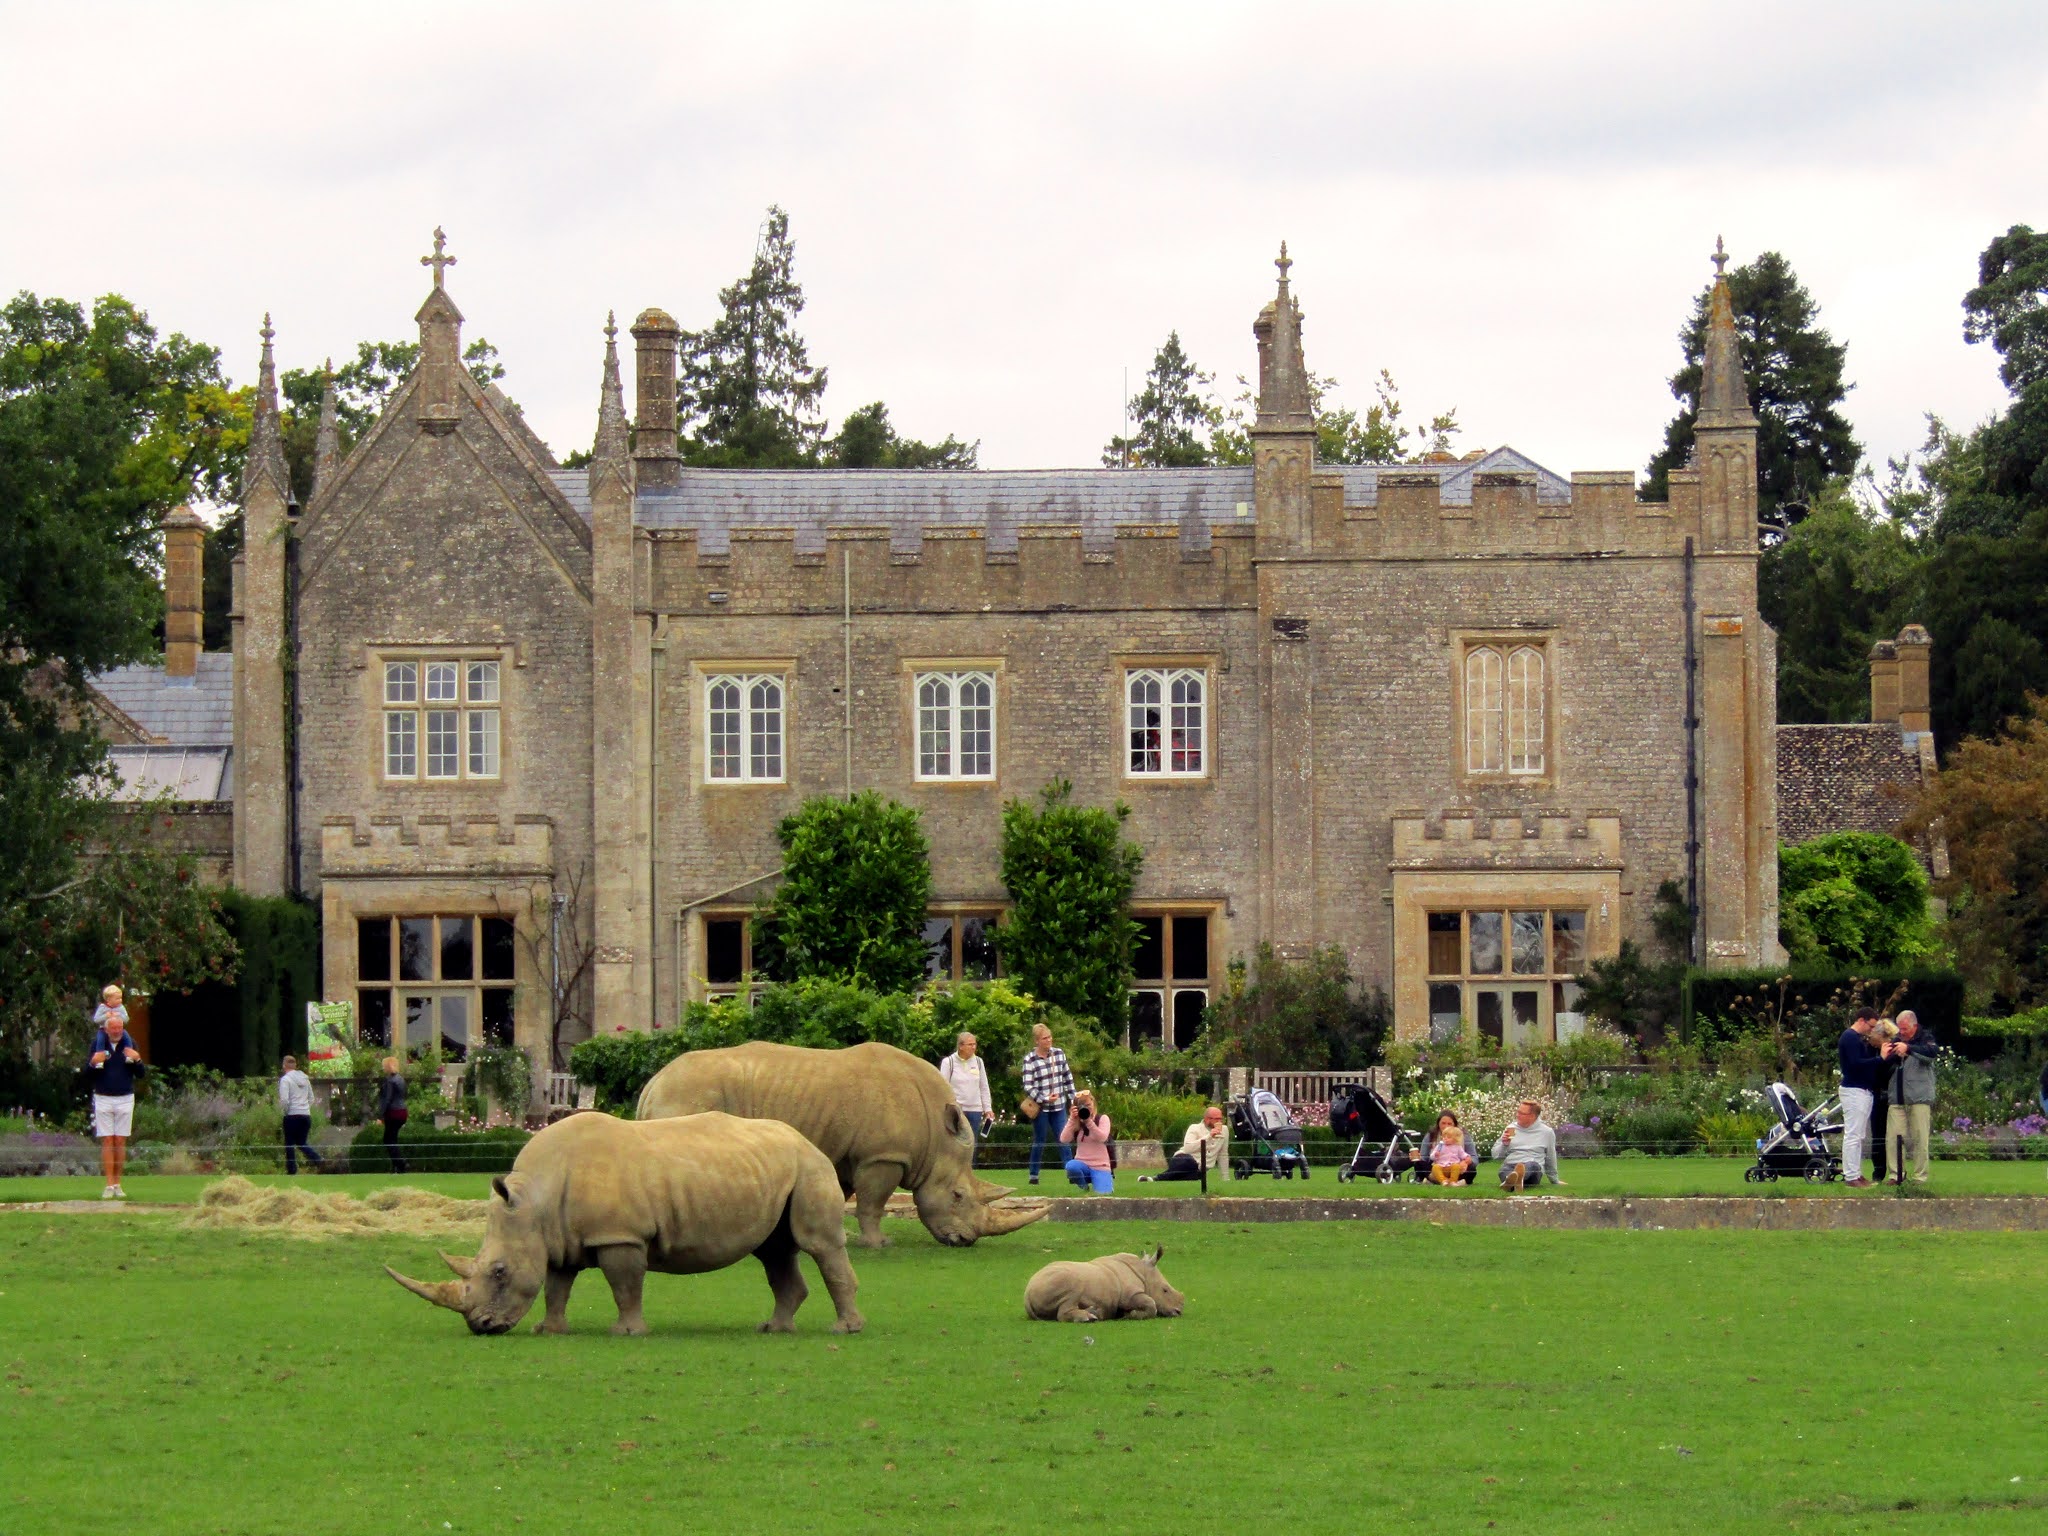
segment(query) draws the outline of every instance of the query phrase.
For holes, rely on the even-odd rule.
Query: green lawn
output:
[[[2038,1341],[2048,1293],[2048,1236],[1963,1233],[1575,1233],[1348,1224],[1038,1226],[966,1251],[941,1249],[907,1222],[888,1251],[855,1253],[868,1331],[838,1339],[817,1277],[793,1338],[753,1334],[770,1301],[757,1267],[648,1282],[649,1338],[614,1340],[601,1278],[579,1284],[568,1338],[478,1338],[388,1282],[381,1263],[436,1274],[429,1243],[410,1239],[301,1240],[181,1229],[174,1215],[75,1217],[15,1211],[0,1223],[0,1532],[604,1531],[1041,1531],[1077,1523],[1113,1536],[1243,1529],[1785,1532],[2040,1530],[2048,1519],[2047,1370]],[[1026,1323],[1020,1293],[1037,1265],[1157,1240],[1190,1306],[1179,1321],[1073,1326]]]
[[[1582,1197],[1685,1195],[1826,1195],[1848,1198],[1890,1198],[1890,1187],[1858,1192],[1837,1183],[1819,1187],[1794,1178],[1761,1187],[1743,1182],[1746,1159],[1706,1157],[1571,1159],[1562,1165],[1567,1185],[1546,1194]],[[1475,1188],[1438,1189],[1403,1181],[1387,1187],[1367,1178],[1339,1184],[1333,1168],[1317,1167],[1309,1181],[1256,1177],[1243,1181],[1212,1182],[1211,1194],[1331,1198],[1335,1197],[1502,1198],[1494,1165],[1487,1164]],[[2048,1195],[2048,1162],[1955,1161],[1934,1163],[1928,1188],[1934,1194]],[[480,1198],[488,1191],[484,1176],[473,1174],[355,1175],[303,1175],[295,1182],[280,1174],[254,1176],[265,1185],[294,1182],[315,1192],[361,1194],[390,1185],[417,1187],[455,1196]],[[0,1178],[0,1205],[25,1201],[98,1199],[102,1180],[96,1177]],[[192,1204],[212,1177],[130,1175],[124,1185],[133,1203]],[[1118,1174],[1118,1194],[1180,1198],[1201,1193],[1198,1184],[1139,1184],[1135,1168]],[[1076,1193],[1056,1168],[1044,1173],[1037,1193],[1062,1196]],[[1022,1170],[984,1170],[985,1177],[1026,1190],[1026,1175]]]

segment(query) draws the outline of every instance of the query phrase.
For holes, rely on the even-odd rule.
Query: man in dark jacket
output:
[[[1852,1188],[1868,1188],[1864,1165],[1874,1093],[1875,1070],[1881,1054],[1869,1039],[1878,1017],[1874,1009],[1860,1009],[1837,1043],[1841,1082],[1840,1096],[1843,1118],[1842,1162],[1845,1181]]]
[[[1937,1044],[1930,1032],[1922,1029],[1915,1014],[1909,1010],[1898,1015],[1898,1038],[1885,1048],[1895,1068],[1891,1079],[1888,1127],[1888,1159],[1895,1179],[1903,1184],[1910,1154],[1914,1182],[1923,1183],[1928,1180],[1931,1109],[1936,1095]]]

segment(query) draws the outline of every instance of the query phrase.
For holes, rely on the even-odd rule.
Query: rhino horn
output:
[[[1009,1186],[976,1177],[977,1198],[985,1205],[990,1204],[1008,1197],[1015,1193]]]
[[[983,1236],[998,1236],[1007,1234],[1047,1216],[1050,1210],[1050,1206],[1042,1205],[1035,1208],[1015,1207],[1001,1208],[993,1206],[984,1207],[981,1213],[981,1230]]]
[[[386,1273],[404,1288],[437,1305],[459,1311],[463,1310],[460,1299],[463,1288],[462,1283],[457,1281],[448,1281],[433,1283],[419,1281],[406,1276],[387,1266]]]
[[[443,1251],[438,1255],[453,1273],[466,1280],[472,1277],[476,1261],[472,1258],[462,1258]]]

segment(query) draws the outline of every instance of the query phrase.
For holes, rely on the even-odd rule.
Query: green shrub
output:
[[[1740,1112],[1723,1112],[1704,1116],[1697,1127],[1702,1150],[1715,1155],[1750,1155],[1756,1152],[1756,1142],[1765,1136],[1774,1123],[1772,1117],[1760,1113]]]
[[[1599,1130],[1603,1147],[1612,1150],[1632,1150],[1651,1155],[1678,1156],[1696,1151],[1700,1141],[1700,1117],[1692,1111],[1672,1106],[1645,1106],[1625,1110],[1603,1120]]]
[[[1780,939],[1794,963],[1894,969],[1928,959],[1938,950],[1927,909],[1928,880],[1912,848],[1898,839],[1881,834],[1851,831],[1827,834],[1796,846],[1779,846]]]
[[[470,1053],[465,1066],[463,1085],[465,1094],[486,1098],[518,1114],[524,1114],[531,1097],[531,1063],[524,1051],[513,1048],[482,1048]]]
[[[400,1156],[406,1161],[409,1173],[469,1173],[490,1174],[507,1172],[531,1135],[515,1127],[497,1127],[473,1132],[437,1129],[430,1120],[412,1118],[402,1127],[399,1136]],[[362,1127],[351,1141],[348,1157],[349,1173],[389,1173],[391,1169],[380,1123]]]
[[[240,948],[241,961],[235,982],[207,982],[186,993],[160,993],[151,1000],[152,1061],[159,1066],[207,1066],[234,1076],[275,1075],[283,1053],[305,1054],[305,1004],[319,998],[319,914],[311,904],[299,899],[258,897],[230,889],[218,893],[223,923]]]
[[[1120,1141],[1160,1141],[1168,1144],[1169,1153],[1178,1145],[1188,1125],[1201,1119],[1209,1101],[1199,1096],[1186,1097],[1136,1092],[1112,1088],[1094,1089],[1097,1106],[1110,1117],[1114,1136]]]
[[[1133,949],[1138,929],[1127,910],[1143,861],[1142,850],[1124,839],[1122,829],[1130,808],[1119,801],[1111,810],[1071,804],[1071,784],[1061,779],[1046,786],[1036,804],[1023,800],[1006,801],[1002,815],[1001,874],[1014,906],[993,936],[1006,968],[1029,994],[1064,1011],[1095,1020],[1106,1033],[1120,1037],[1128,1018]]]
[[[1260,944],[1248,968],[1242,958],[1230,962],[1225,988],[1207,1011],[1202,1055],[1205,1060],[1277,1070],[1355,1070],[1375,1064],[1392,1019],[1384,995],[1376,991],[1360,995],[1353,992],[1346,951],[1332,944],[1298,960],[1279,956],[1270,944]]]
[[[1779,1072],[1821,1076],[1833,1069],[1839,1037],[1856,1009],[1867,1005],[1887,1014],[1910,1008],[1943,1044],[1958,1039],[1965,988],[1957,973],[1941,970],[1874,972],[1798,968],[1688,972],[1683,983],[1684,1037],[1703,1054],[1718,1056],[1740,1042],[1768,1041],[1761,1053]]]
[[[625,1031],[593,1037],[574,1046],[570,1053],[571,1070],[580,1084],[595,1088],[597,1107],[616,1113],[630,1114],[645,1083],[672,1059],[691,1046],[685,1029],[670,1031]]]
[[[844,800],[827,796],[813,798],[779,824],[777,834],[784,851],[783,877],[771,907],[776,973],[786,979],[825,978],[887,992],[910,989],[924,980],[927,959],[923,934],[931,888],[927,843],[917,811],[870,790]]]

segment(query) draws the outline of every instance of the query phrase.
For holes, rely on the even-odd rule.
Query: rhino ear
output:
[[[1146,1262],[1156,1269],[1163,1256],[1163,1244],[1156,1247],[1155,1252]]]
[[[972,1144],[973,1140],[973,1131],[960,1107],[955,1103],[947,1105],[944,1111],[944,1122],[947,1134],[954,1139]]]
[[[495,1175],[490,1182],[493,1190],[505,1203],[508,1209],[514,1208],[516,1203],[504,1177]]]

